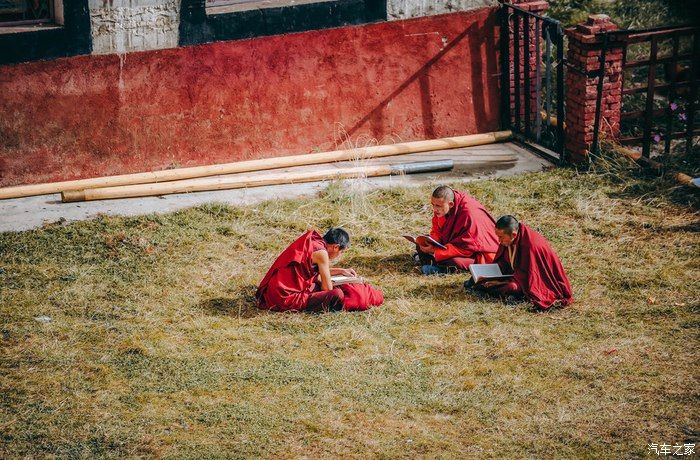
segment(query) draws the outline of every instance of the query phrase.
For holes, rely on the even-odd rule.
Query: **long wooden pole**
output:
[[[361,177],[371,177],[424,172],[440,171],[452,169],[454,164],[452,160],[439,160],[404,164],[364,166],[340,168],[328,168],[317,171],[300,171],[271,174],[259,178],[235,177],[204,178],[158,183],[99,188],[76,191],[62,191],[62,202],[86,201],[106,199],[139,197],[170,194],[255,187],[268,185],[301,183],[325,180],[332,180]]]
[[[558,125],[558,120],[556,116],[550,115],[548,119],[547,116],[547,112],[543,111],[540,112],[542,122],[543,121],[548,121],[548,123],[552,126],[557,127]],[[564,122],[564,128],[566,128],[566,124]]]
[[[664,168],[662,164],[658,162],[643,156],[641,152],[614,144],[612,144],[613,150],[620,154],[637,162],[645,165],[659,172],[663,171]],[[694,182],[692,177],[684,173],[676,171],[668,171],[667,174],[675,180],[678,184],[693,187],[697,187]]]
[[[171,181],[219,175],[240,173],[351,160],[373,158],[489,144],[509,140],[512,136],[512,131],[498,131],[488,133],[376,146],[318,153],[268,158],[213,165],[174,169],[68,181],[0,188],[0,199],[5,199],[56,193],[65,191]]]

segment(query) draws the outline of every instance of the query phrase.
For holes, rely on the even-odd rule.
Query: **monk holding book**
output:
[[[356,276],[355,270],[331,267],[331,261],[338,259],[349,246],[350,238],[347,232],[340,228],[332,228],[322,237],[316,230],[308,230],[295,241],[278,257],[261,282],[256,292],[256,300],[258,308],[276,311],[299,311],[303,310],[320,311],[361,310],[383,303],[383,295],[381,291],[372,287]],[[335,285],[333,281],[334,276],[343,284]]]
[[[503,276],[504,280],[492,281],[469,280],[465,283],[465,287],[488,292],[512,300],[519,298],[525,298],[541,309],[547,309],[553,306],[567,306],[573,301],[572,288],[559,258],[547,240],[540,234],[526,225],[517,221],[515,217],[507,215],[500,218],[496,223],[496,231],[501,245],[494,261],[504,275],[512,275],[512,277]]]
[[[432,227],[429,238],[416,237],[417,256],[422,272],[427,275],[445,273],[449,271],[467,270],[472,263],[488,263],[492,262],[498,249],[498,240],[495,233],[494,219],[481,203],[466,193],[455,191],[445,185],[435,188],[430,201],[433,209]]]

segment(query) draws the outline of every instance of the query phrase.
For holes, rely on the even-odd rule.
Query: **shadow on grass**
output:
[[[235,316],[243,318],[251,318],[266,313],[256,307],[254,302],[241,302],[240,299],[234,298],[213,298],[201,302],[198,306],[210,315],[223,316]]]
[[[355,255],[342,261],[340,265],[346,266],[354,269],[360,273],[357,274],[370,274],[391,272],[410,273],[417,273],[411,256],[412,252],[410,250],[405,253],[393,254],[387,256],[377,255]]]
[[[440,275],[433,275],[429,276],[421,275],[417,275],[417,285],[406,291],[406,293],[409,297],[426,298],[430,299],[436,302],[451,302],[457,300],[467,300],[469,297],[462,286],[467,276],[459,272],[458,274],[444,276]]]
[[[665,200],[669,203],[678,206],[696,210],[700,210],[700,191],[691,187],[680,185],[668,178],[651,177],[646,184],[640,180],[628,186],[622,191],[608,193],[608,196],[613,199],[632,200],[640,199],[651,203],[660,200]]]
[[[473,302],[487,302],[493,304],[494,307],[498,307],[523,310],[532,313],[551,313],[561,311],[568,307],[553,307],[549,309],[541,309],[535,306],[533,303],[522,297],[513,299],[508,299],[491,292],[486,292],[482,290],[465,289],[464,283],[469,277],[468,273],[461,272],[456,274],[445,276],[438,275],[430,277],[437,280],[443,278],[446,283],[438,284],[420,284],[407,291],[407,294],[412,297],[423,298],[429,298],[437,302],[449,302],[457,300],[462,300],[466,303]]]
[[[630,166],[634,164],[629,161],[621,161],[614,152],[607,151],[598,159],[594,169],[608,176],[608,180],[615,184],[625,184],[622,188],[607,194],[611,199],[640,199],[650,203],[657,202],[663,200],[678,206],[700,210],[700,193],[697,188],[680,184],[675,178],[675,173],[680,172],[693,177],[700,175],[700,167],[698,167],[697,157],[700,152],[700,147],[696,146],[688,155],[679,144],[670,155],[664,155],[654,159],[663,165],[664,175],[647,167]]]
[[[661,228],[659,231],[677,233],[675,232],[692,233],[700,233],[700,222],[690,222],[683,225],[673,225]]]
[[[250,318],[267,313],[256,307],[254,294],[255,292],[255,286],[246,286],[236,290],[230,297],[217,297],[204,300],[198,304],[198,307],[208,314],[216,316],[234,316],[242,318]]]

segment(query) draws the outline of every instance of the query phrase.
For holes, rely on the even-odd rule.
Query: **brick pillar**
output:
[[[601,32],[616,30],[616,26],[606,14],[589,15],[586,22],[565,31],[568,38],[567,68],[565,94],[566,118],[566,140],[565,147],[573,162],[587,162],[592,145],[595,118],[598,76],[589,76],[600,69],[600,55],[603,43]],[[605,70],[601,108],[600,137],[619,137],[622,94],[622,64],[624,43],[611,41],[613,37],[609,37],[605,58]]]
[[[525,106],[524,99],[529,94],[531,102],[531,125],[534,130],[534,118],[538,112],[536,104],[536,66],[542,63],[537,63],[536,56],[536,48],[537,38],[535,32],[535,20],[531,18],[529,21],[529,26],[527,29],[525,21],[521,18],[520,29],[520,51],[519,49],[520,65],[518,70],[520,77],[520,91],[521,99],[520,116],[523,129],[524,129]],[[520,8],[538,15],[543,15],[545,11],[549,8],[549,3],[544,0],[513,0],[510,3]],[[514,43],[511,33],[511,38],[509,46],[510,65],[509,69],[510,75],[510,96],[511,122],[515,121],[515,80],[514,57]],[[524,38],[528,33],[530,42],[529,46],[530,56],[529,61],[530,87],[529,92],[525,87]]]

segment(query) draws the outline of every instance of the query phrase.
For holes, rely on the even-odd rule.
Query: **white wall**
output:
[[[93,53],[98,54],[121,53],[125,52],[177,47],[178,43],[178,35],[180,4],[180,0],[90,0],[89,4],[91,20],[91,29],[93,40]]]
[[[497,0],[387,0],[387,14],[389,20],[394,20],[448,13],[471,10],[486,7],[494,6],[498,4]]]
[[[178,43],[180,0],[89,0],[94,54],[119,53],[176,47]],[[496,5],[497,0],[387,0],[387,12],[389,20],[395,20],[476,9]]]

